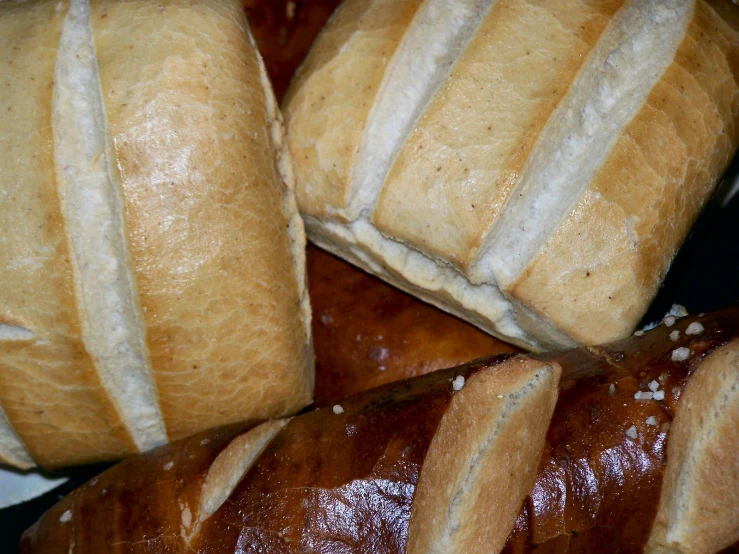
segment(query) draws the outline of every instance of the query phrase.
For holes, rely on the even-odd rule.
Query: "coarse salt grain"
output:
[[[344,410],[342,406],[337,404],[333,406],[332,410],[334,414],[341,414],[345,411]]]
[[[648,387],[652,392],[656,392],[659,388],[659,384],[656,380],[652,380],[648,385]]]
[[[678,304],[673,304],[668,314],[681,318],[687,316],[688,312],[685,306]]]
[[[678,330],[673,330],[669,335],[670,340],[674,342],[676,342],[679,340],[680,336],[680,331]]]
[[[702,324],[696,321],[690,324],[685,331],[686,335],[692,336],[699,335],[704,332],[704,328]]]
[[[658,380],[661,383],[663,383],[667,377],[668,376],[664,373],[663,373],[659,375]]]
[[[464,387],[465,381],[465,380],[464,376],[460,375],[459,374],[452,382],[452,386],[455,391],[459,391],[460,390]]]
[[[637,400],[651,400],[653,397],[654,392],[637,392],[633,397]]]
[[[642,330],[638,330],[634,332],[634,336],[639,337],[641,337],[645,335],[645,332]]]
[[[636,427],[632,425],[632,426],[628,428],[625,432],[626,436],[634,440],[638,437]]]
[[[664,323],[666,327],[670,327],[674,325],[677,319],[673,316],[668,316],[664,318],[663,323]]]
[[[689,348],[685,347],[681,347],[672,351],[671,357],[672,361],[676,362],[680,362],[688,360],[690,358],[691,352]]]
[[[614,384],[612,382],[609,386],[608,392],[610,396],[614,396],[616,391],[616,388]]]
[[[650,426],[657,426],[657,419],[653,416],[649,416],[646,420],[646,424]]]
[[[72,520],[72,514],[70,510],[66,510],[61,516],[58,520],[62,523],[66,523]]]
[[[169,462],[163,466],[163,469],[167,471],[171,470],[173,468],[174,464],[175,463],[171,461]]]
[[[665,396],[665,392],[662,390],[658,390],[660,391],[655,391],[653,394],[653,399],[657,401],[661,401],[664,400]]]

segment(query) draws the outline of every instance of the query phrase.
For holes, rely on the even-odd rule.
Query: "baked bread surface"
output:
[[[292,167],[284,145],[282,123],[261,59],[251,39],[240,2],[226,0],[141,2],[75,0],[68,2],[3,2],[0,6],[3,66],[12,68],[3,74],[3,147],[0,216],[10,230],[1,236],[0,339],[0,448],[3,458],[18,466],[35,462],[48,467],[119,458],[214,426],[293,413],[312,399],[313,371],[309,302],[305,284],[304,233],[294,200]]]
[[[680,245],[738,145],[739,76],[734,61],[739,43],[739,9],[728,0],[708,2],[702,0],[585,2],[566,0],[536,4],[517,0],[407,1],[377,13],[383,2],[344,2],[329,22],[293,82],[284,103],[290,148],[295,157],[299,202],[311,240],[393,284],[516,345],[533,350],[602,343],[626,337],[645,313]],[[355,53],[370,35],[372,47]]]

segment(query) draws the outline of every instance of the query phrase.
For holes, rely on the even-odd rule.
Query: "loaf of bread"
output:
[[[241,3],[235,0],[133,2],[124,0],[6,0],[0,5],[0,259],[0,461],[21,467],[37,464],[48,467],[120,458],[218,425],[289,415],[311,402],[313,381],[309,304],[305,285],[304,234],[294,199],[291,163],[284,144],[282,123],[262,62],[249,35]]]
[[[729,0],[609,0],[594,3],[568,0],[534,3],[518,0],[347,0],[332,16],[294,80],[284,102],[289,147],[295,158],[298,200],[311,240],[395,285],[521,347],[536,350],[606,342],[627,336],[643,315],[692,223],[739,144],[739,7]]]
[[[719,551],[739,540],[739,440],[739,307],[700,318],[668,319],[656,330],[610,345],[531,357],[506,354],[374,389],[289,420],[273,420],[245,430],[233,427],[202,434],[120,463],[63,499],[24,534],[20,552],[53,554],[107,551],[113,545],[121,551],[229,553],[368,552],[378,553],[421,552],[661,552],[706,554]]]

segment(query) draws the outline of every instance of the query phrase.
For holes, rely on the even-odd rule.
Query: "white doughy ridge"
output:
[[[430,0],[423,5],[407,31],[393,58],[369,117],[357,159],[351,185],[352,194],[347,217],[355,221],[361,212],[363,217],[368,217],[376,202],[387,173],[398,150],[429,100],[446,79],[454,61],[461,53],[473,35],[476,28],[497,0]]]
[[[540,135],[506,207],[497,221],[476,268],[471,271],[472,276],[506,287],[516,281],[577,201],[606,159],[623,130],[642,105],[647,96],[672,60],[684,36],[694,5],[689,0],[667,0],[660,2],[635,2],[618,12],[592,52],[588,61]]]
[[[94,362],[102,384],[138,448],[143,452],[168,441],[156,391],[146,340],[146,332],[124,231],[122,194],[109,139],[90,22],[89,0],[72,0],[64,23],[57,58],[53,100],[53,121],[56,169],[62,208],[70,247],[78,308],[81,316],[83,341]]]

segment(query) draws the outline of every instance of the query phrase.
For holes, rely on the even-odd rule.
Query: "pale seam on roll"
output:
[[[373,212],[386,177],[401,146],[430,101],[447,79],[453,66],[460,57],[497,0],[427,0],[421,7],[410,25],[389,64],[368,119],[352,176],[348,212],[349,219],[370,218]]]
[[[312,315],[307,281],[305,248],[306,240],[303,220],[299,212],[294,194],[295,186],[295,177],[291,159],[285,143],[284,126],[264,62],[251,32],[247,26],[246,31],[251,44],[256,52],[259,64],[260,78],[263,88],[267,120],[272,122],[269,133],[271,143],[274,149],[277,160],[276,167],[276,179],[282,180],[289,193],[282,193],[282,210],[288,225],[290,252],[294,261],[294,268],[298,289],[301,317],[305,324],[306,336],[306,345],[312,344],[311,323]]]
[[[115,170],[91,28],[89,0],[72,0],[64,23],[57,57],[53,95],[53,123],[56,172],[66,230],[71,252],[76,298],[82,329],[82,339],[94,363],[102,384],[138,448],[144,451],[166,442],[167,438],[156,391],[146,340],[146,331],[126,239],[121,185]]]
[[[506,288],[517,279],[571,211],[597,172],[607,160],[615,143],[673,60],[680,44],[685,36],[695,3],[690,0],[632,0],[616,14],[594,48],[570,89],[546,124],[503,211],[480,249],[471,273]]]
[[[30,454],[23,443],[10,424],[1,405],[0,406],[0,457],[6,458],[8,462],[19,467],[24,469],[32,467],[36,465]]]

